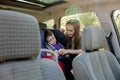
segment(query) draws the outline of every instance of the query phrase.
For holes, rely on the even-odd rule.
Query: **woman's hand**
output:
[[[67,54],[67,50],[63,49],[60,49],[59,52],[59,54],[63,55]]]
[[[75,50],[67,49],[69,50],[64,49],[60,49],[59,51],[59,55],[60,54],[64,55],[68,53],[71,54],[79,54],[85,52],[81,49]]]

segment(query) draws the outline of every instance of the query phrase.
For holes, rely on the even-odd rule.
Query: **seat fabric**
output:
[[[66,80],[63,74],[62,70],[58,64],[56,64],[58,63],[54,61],[46,58],[42,58],[40,61],[40,68],[42,72],[43,77],[44,75],[43,80]]]
[[[86,52],[82,54],[81,54],[74,59],[73,62],[73,69],[75,77],[76,80],[120,80],[120,75],[119,77],[120,71],[120,66],[117,60],[114,55],[110,52],[105,50],[99,50],[99,49],[104,48],[104,45],[106,41],[105,40],[104,30],[103,32],[102,28],[90,27],[86,27],[83,32],[82,39],[82,43],[83,49],[88,52]],[[89,39],[88,37],[89,35]]]
[[[23,61],[18,61],[8,62],[1,64],[0,65],[0,80],[44,80],[42,74],[42,70],[41,72],[40,66],[38,62],[34,60],[30,60],[26,61],[27,60]]]
[[[0,10],[0,80],[65,80],[65,78],[62,72],[57,63],[51,60],[45,61],[47,60],[42,59],[41,61],[41,59],[37,57],[40,51],[41,51],[40,45],[40,35],[39,26],[37,20],[33,16],[26,14],[18,12],[5,10]],[[56,69],[52,73],[53,68]],[[46,73],[48,72],[48,74],[44,75],[44,73]],[[50,77],[47,76],[51,75],[50,76]],[[49,71],[47,71],[48,69]],[[47,72],[44,72],[45,71]],[[54,72],[56,73],[53,73]],[[51,77],[53,78],[50,78]]]

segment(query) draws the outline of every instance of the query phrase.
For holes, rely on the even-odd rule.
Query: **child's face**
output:
[[[47,38],[47,42],[50,44],[55,45],[56,43],[56,39],[54,35],[52,33],[52,36],[48,36]]]

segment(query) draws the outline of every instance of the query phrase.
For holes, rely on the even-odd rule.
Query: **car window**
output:
[[[47,29],[53,29],[54,23],[54,19],[50,19],[50,20],[43,22],[43,23],[47,24]]]
[[[62,17],[60,23],[60,27],[64,29],[65,29],[65,25],[68,20],[73,19],[78,19],[80,21],[81,31],[84,27],[89,26],[93,26],[100,27],[100,23],[98,17],[97,17],[95,12],[91,12],[87,13],[83,13],[72,15]]]
[[[113,13],[113,17],[115,24],[115,25],[117,28],[119,34],[120,36],[120,10],[115,10]]]

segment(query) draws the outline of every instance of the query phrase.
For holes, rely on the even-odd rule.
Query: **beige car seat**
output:
[[[104,50],[105,49],[100,50],[98,49],[104,48],[106,40],[104,32],[102,28],[98,27],[87,27],[83,30],[82,37],[82,49],[87,52],[84,53],[79,55],[74,59],[73,63],[73,67],[74,75],[76,80],[120,80],[120,66],[116,58],[111,52]]]
[[[38,59],[37,58],[38,55],[41,50],[40,47],[40,37],[39,26],[37,21],[33,16],[26,14],[18,12],[13,11],[1,10],[0,11],[0,80],[65,80],[64,74],[63,73],[60,68],[56,62],[52,60]]]

